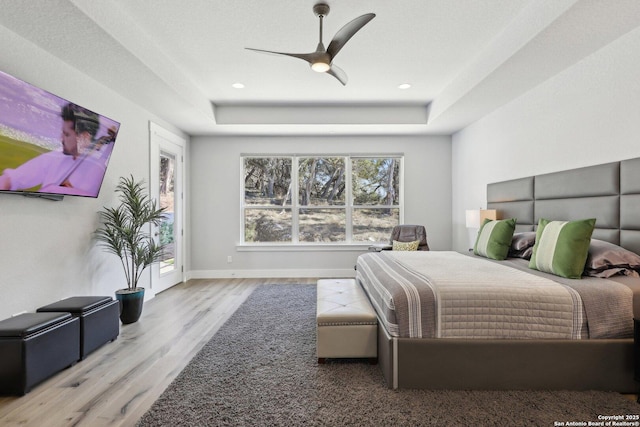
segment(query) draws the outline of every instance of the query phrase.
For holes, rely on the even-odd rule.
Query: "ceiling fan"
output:
[[[248,50],[289,56],[302,59],[308,62],[313,70],[319,72],[325,72],[333,76],[345,86],[348,79],[345,72],[332,62],[335,57],[351,37],[376,16],[373,12],[359,16],[342,27],[335,35],[326,50],[322,41],[323,35],[323,20],[328,14],[330,9],[328,5],[324,3],[319,3],[313,6],[313,12],[319,19],[319,42],[315,52],[298,54],[292,53],[277,52],[259,49],[247,48]]]

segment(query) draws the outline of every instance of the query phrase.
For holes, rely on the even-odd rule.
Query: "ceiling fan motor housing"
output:
[[[314,4],[313,10],[314,14],[319,17],[321,16],[325,17],[329,14],[330,8],[327,4],[323,3],[319,3],[315,5]]]

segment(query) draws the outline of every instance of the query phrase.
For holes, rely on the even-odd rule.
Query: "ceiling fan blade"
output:
[[[327,52],[333,59],[337,54],[352,36],[376,16],[374,13],[369,13],[358,17],[348,23],[338,31],[330,43],[327,49]]]
[[[346,85],[348,78],[345,72],[340,68],[333,64],[332,63],[331,68],[325,73],[332,75],[344,85]]]
[[[305,60],[309,63],[312,63],[315,57],[317,56],[317,52],[305,54],[290,53],[270,51],[266,50],[250,48],[245,48],[245,49],[258,52],[270,54],[281,55],[293,57]]]

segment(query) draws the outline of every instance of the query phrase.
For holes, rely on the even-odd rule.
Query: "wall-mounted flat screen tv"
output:
[[[100,189],[119,129],[120,123],[85,108],[0,71],[0,192],[13,192],[37,196],[51,195],[53,199],[66,195],[97,197]]]

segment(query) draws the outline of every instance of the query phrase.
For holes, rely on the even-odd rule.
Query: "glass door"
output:
[[[159,203],[160,207],[165,209],[164,216],[164,220],[159,228],[159,239],[160,243],[166,245],[166,249],[164,255],[159,264],[161,276],[174,271],[176,267],[175,262],[176,250],[175,245],[176,241],[175,212],[176,201],[175,186],[175,174],[176,160],[175,155],[161,150],[159,158]]]
[[[155,294],[183,281],[183,223],[183,184],[182,173],[184,140],[151,123],[151,173],[150,186],[152,194],[159,206],[165,208],[164,219],[160,226],[154,230],[156,241],[166,246],[165,254],[159,263],[152,266],[152,288]]]

